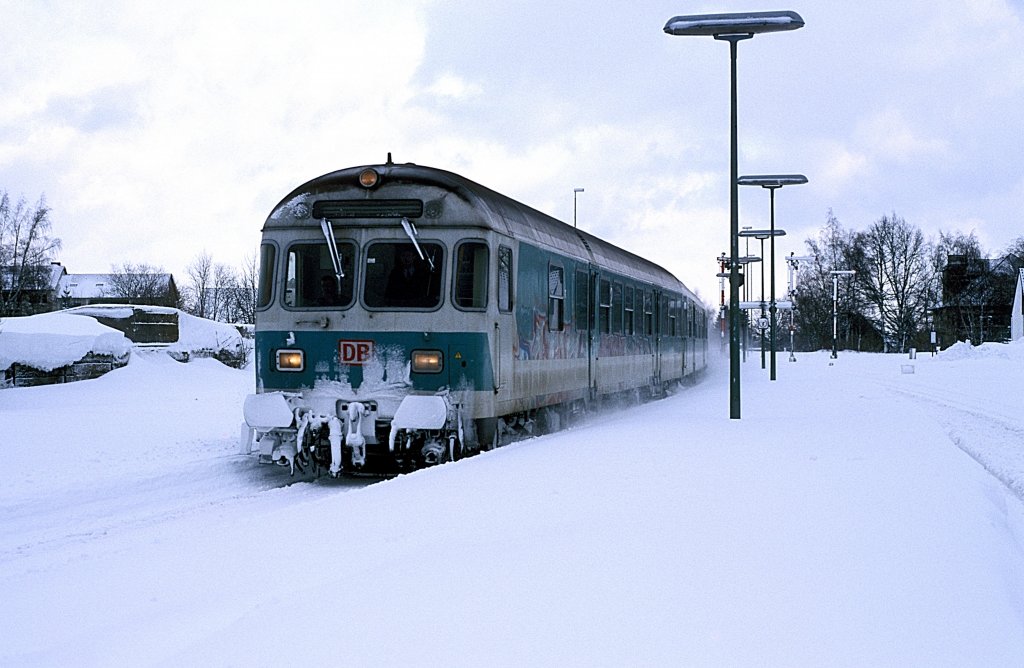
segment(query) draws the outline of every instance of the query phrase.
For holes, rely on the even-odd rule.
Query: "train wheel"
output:
[[[539,435],[555,433],[563,428],[563,422],[561,412],[557,407],[545,407],[538,410],[537,420],[539,428]]]
[[[475,421],[477,441],[480,451],[487,451],[495,449],[499,443],[499,431],[496,418],[482,418]]]

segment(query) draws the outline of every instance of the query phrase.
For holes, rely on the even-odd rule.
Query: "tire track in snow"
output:
[[[1024,431],[1019,420],[995,410],[991,406],[978,404],[947,393],[916,387],[911,389],[889,381],[878,380],[879,384],[894,392],[910,398],[934,415],[954,444],[1000,482],[1019,500],[1024,504]]]

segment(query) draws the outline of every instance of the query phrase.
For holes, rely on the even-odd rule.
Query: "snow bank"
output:
[[[181,362],[200,357],[212,357],[230,366],[240,366],[245,359],[245,350],[242,336],[234,326],[196,317],[168,307],[121,305],[93,305],[38,315],[0,319],[0,371],[17,364],[46,372],[74,364],[90,353],[122,357],[130,353],[134,343],[122,331],[98,322],[96,318],[128,321],[138,309],[150,313],[177,314],[178,340],[166,346],[167,354]]]
[[[1008,343],[984,343],[978,346],[974,346],[968,342],[959,342],[940,352],[937,358],[942,361],[954,361],[970,359],[979,359],[994,358],[1024,361],[1024,338]]]
[[[49,371],[75,363],[90,353],[109,354],[118,357],[128,354],[132,344],[121,332],[101,324],[90,318],[79,317],[63,312],[55,312],[23,317],[11,317],[0,320],[0,369],[8,369],[14,364],[20,364],[44,371]]]
[[[222,351],[233,357],[242,354],[243,346],[242,336],[235,327],[222,323],[196,317],[180,311],[178,316],[179,340],[168,348],[173,357],[177,353],[182,353],[186,356],[206,353],[219,359]]]

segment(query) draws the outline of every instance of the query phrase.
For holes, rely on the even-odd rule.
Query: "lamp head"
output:
[[[785,174],[783,175],[750,175],[740,176],[737,180],[738,185],[747,186],[760,186],[768,188],[778,188],[787,185],[791,185],[804,184],[808,182],[807,177],[801,174]]]
[[[713,36],[746,34],[750,35],[767,32],[788,31],[803,27],[805,21],[794,11],[771,11],[769,12],[755,12],[697,15],[675,16],[666,23],[664,30],[667,34],[680,36],[687,35]]]

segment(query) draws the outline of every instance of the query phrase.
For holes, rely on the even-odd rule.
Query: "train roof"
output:
[[[449,171],[410,163],[389,163],[351,167],[329,173],[311,180],[292,191],[276,206],[267,221],[268,228],[277,226],[281,212],[298,201],[315,201],[318,196],[355,188],[362,193],[367,191],[358,184],[359,175],[367,169],[374,169],[380,175],[380,186],[374,191],[384,195],[390,187],[416,185],[432,186],[452,194],[467,206],[461,207],[446,203],[443,224],[460,224],[493,230],[521,240],[527,240],[625,275],[682,291],[696,298],[671,272],[656,264],[467,178]],[[428,213],[427,217],[413,219],[417,226],[427,230],[433,225]],[[461,211],[469,213],[464,220],[453,220],[448,213]],[[486,211],[488,215],[480,216],[480,211]]]

